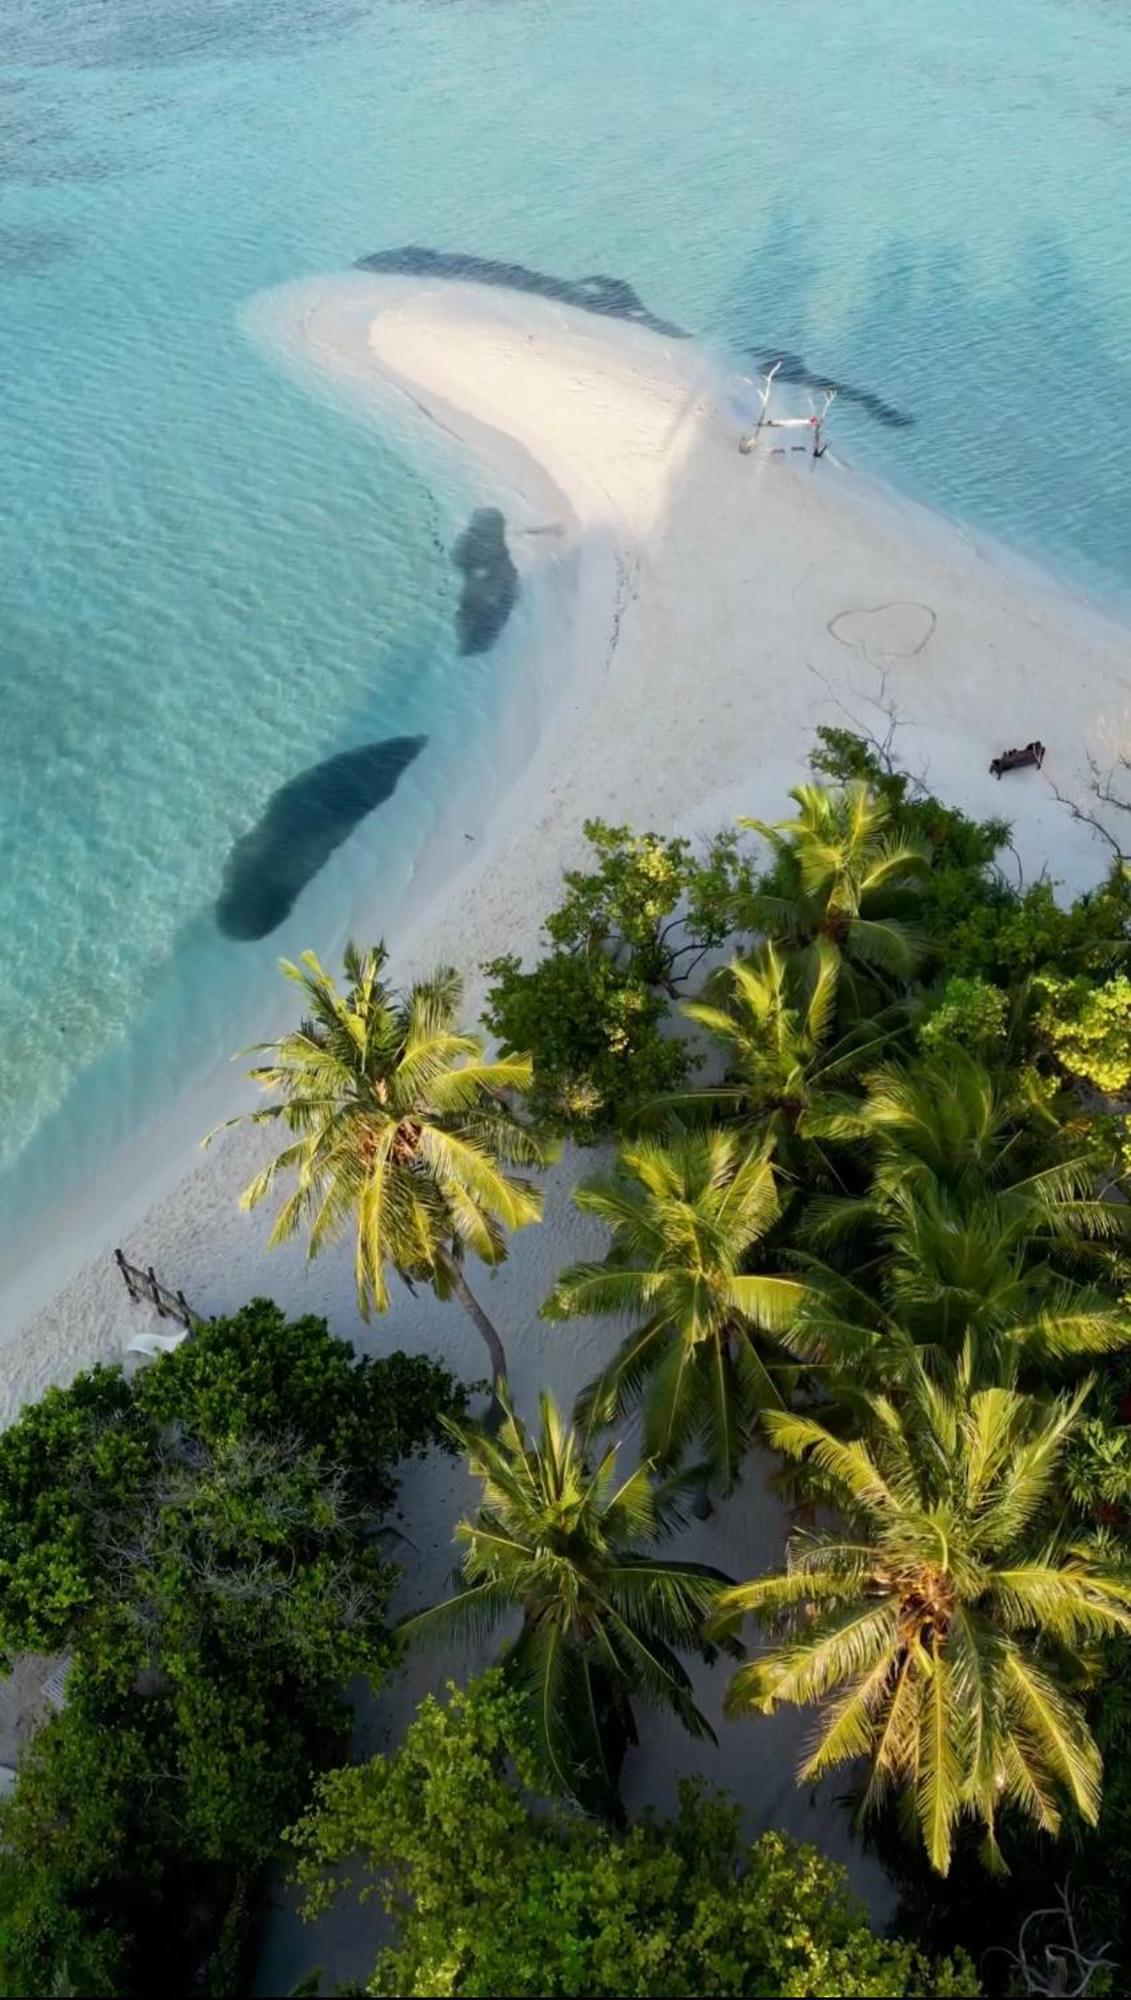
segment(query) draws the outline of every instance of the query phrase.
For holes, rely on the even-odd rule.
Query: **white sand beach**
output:
[[[434,431],[480,467],[485,497],[502,507],[524,589],[568,565],[576,580],[576,614],[531,677],[542,720],[535,747],[472,843],[455,824],[428,858],[416,906],[388,936],[397,977],[445,960],[466,970],[474,1004],[479,963],[507,949],[532,954],[562,868],[579,857],[582,819],[595,814],[649,828],[709,833],[741,811],[782,817],[822,720],[885,732],[889,707],[901,717],[898,757],[951,803],[1011,819],[1019,868],[1078,889],[1102,875],[1109,850],[1056,799],[1053,788],[1084,801],[1089,756],[1106,765],[1131,735],[1131,645],[1125,632],[997,552],[867,485],[830,456],[738,452],[754,414],[753,389],[721,376],[697,347],[526,295],[355,274],[293,286],[255,305],[253,331],[321,389]],[[0,1303],[0,1416],[98,1358],[115,1358],[136,1322],[109,1253],[116,1242],[211,1314],[269,1292],[289,1310],[325,1312],[334,1330],[372,1350],[396,1345],[437,1353],[468,1377],[482,1373],[477,1338],[457,1308],[397,1291],[387,1320],[364,1330],[356,1319],[348,1245],[308,1266],[299,1247],[267,1254],[265,1215],[243,1216],[235,1202],[261,1151],[256,1135],[239,1131],[201,1158],[184,1137],[152,1170],[153,1207],[134,1173],[90,1192],[82,1230],[56,1238],[50,1263]],[[817,1808],[791,1777],[806,1724],[787,1716],[721,1728],[717,1752],[653,1721],[627,1775],[631,1803],[671,1804],[677,1776],[697,1768],[735,1788],[755,1825],[778,1824],[849,1859],[857,1882],[882,1904],[882,1882],[826,1796]],[[613,1325],[544,1327],[536,1313],[559,1267],[598,1242],[569,1205],[570,1182],[600,1161],[571,1155],[549,1175],[546,1222],[517,1239],[509,1265],[482,1286],[509,1348],[517,1404],[528,1411],[545,1382],[567,1403],[617,1337]],[[404,1600],[421,1602],[442,1589],[451,1559],[449,1530],[467,1489],[448,1465],[413,1468],[404,1485],[404,1526],[413,1546]],[[686,1547],[736,1574],[750,1575],[778,1558],[784,1518],[755,1463],[736,1502],[686,1535]],[[458,1663],[424,1657],[380,1708],[383,1732],[397,1733],[422,1692]],[[991,756],[1037,736],[1049,747],[1045,768],[994,782]],[[200,1090],[198,1135],[239,1092],[235,1070]],[[306,1953],[339,1977],[361,1970],[330,1927]],[[297,1976],[304,1953],[280,1920],[277,1975]],[[706,1709],[718,1719],[725,1669],[702,1673]],[[75,1272],[76,1244],[99,1254]]]

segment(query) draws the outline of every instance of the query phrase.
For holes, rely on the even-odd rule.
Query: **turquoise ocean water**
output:
[[[373,431],[289,381],[241,331],[242,309],[262,289],[406,243],[518,262],[569,279],[602,272],[631,282],[647,305],[748,365],[751,351],[784,350],[860,392],[839,403],[835,435],[844,453],[918,498],[997,536],[1126,612],[1131,602],[1131,11],[1123,0],[953,0],[945,9],[892,0],[797,0],[787,9],[738,0],[200,0],[0,0],[0,1258],[16,1249],[27,1218],[83,1184],[107,1151],[261,1025],[280,951],[334,946],[361,886],[398,897],[457,766],[489,783],[490,725],[522,677],[523,607],[496,648],[469,659],[456,651],[451,543],[481,500],[466,469],[416,455],[410,436]],[[226,857],[279,787],[337,751],[406,733],[429,738],[390,800],[333,856],[278,931],[255,943],[225,938],[214,918]]]

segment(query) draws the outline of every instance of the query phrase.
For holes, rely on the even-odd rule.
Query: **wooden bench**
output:
[[[993,759],[989,767],[990,773],[1000,780],[1004,773],[1027,767],[1041,768],[1046,754],[1045,746],[1038,740],[1033,740],[1023,747],[1011,749]]]

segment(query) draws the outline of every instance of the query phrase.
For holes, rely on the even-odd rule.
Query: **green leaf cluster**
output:
[[[1010,1004],[1005,991],[981,978],[955,975],[947,980],[938,1001],[923,1021],[919,1031],[923,1049],[933,1052],[955,1048],[984,1053],[996,1051],[1005,1037]]]
[[[1097,986],[1081,976],[1069,981],[1045,973],[1038,981],[1037,1029],[1046,1036],[1055,1060],[1071,1077],[1080,1079],[1106,1095],[1123,1095],[1131,1085],[1131,979],[1122,974]]]
[[[814,1851],[773,1832],[750,1844],[742,1838],[738,1808],[690,1783],[681,1787],[679,1816],[671,1823],[647,1817],[624,1833],[587,1823],[563,1808],[540,1805],[528,1789],[536,1777],[524,1704],[493,1673],[442,1703],[427,1699],[397,1753],[323,1778],[313,1808],[291,1833],[311,1914],[350,1890],[381,1897],[395,1924],[395,1943],[380,1953],[367,1991],[376,1995],[830,1995],[977,1995],[974,1968],[960,1955],[931,1962],[909,1944],[876,1936],[848,1892],[844,1871]]]
[[[230,1319],[213,1322],[128,1384],[116,1370],[99,1369],[44,1397],[0,1437],[0,1629],[6,1649],[68,1652],[66,1704],[32,1739],[12,1798],[0,1808],[0,1978],[12,1994],[64,1990],[123,1993],[199,1989],[218,1939],[246,1943],[249,1891],[318,1769],[344,1748],[349,1724],[339,1689],[356,1672],[379,1684],[395,1657],[385,1614],[397,1571],[382,1551],[379,1526],[396,1493],[396,1462],[447,1437],[441,1425],[464,1401],[447,1373],[425,1359],[359,1360],[315,1317],[289,1323],[271,1302],[260,1299]]]
[[[675,1088],[688,1076],[694,1059],[686,1039],[664,1033],[668,1012],[666,997],[601,953],[581,954],[561,950],[549,953],[528,971],[514,954],[499,957],[483,967],[490,984],[484,1010],[484,1023],[505,1050],[530,1048],[535,1066],[529,1101],[534,1118],[587,1144],[626,1120],[637,1104]]]
[[[283,974],[300,989],[307,1013],[298,1028],[257,1051],[268,1058],[248,1073],[272,1102],[247,1116],[249,1123],[283,1127],[290,1139],[243,1191],[241,1206],[254,1209],[275,1191],[281,1176],[291,1180],[268,1239],[273,1247],[306,1229],[311,1258],[348,1230],[354,1233],[358,1308],[362,1317],[389,1309],[388,1267],[447,1296],[457,1282],[456,1264],[469,1250],[491,1266],[505,1259],[507,1232],[539,1220],[542,1199],[531,1183],[506,1169],[545,1164],[545,1149],[512,1109],[508,1095],[529,1089],[531,1066],[527,1053],[486,1061],[481,1039],[460,1028],[461,978],[447,967],[399,995],[385,981],[386,952],[382,944],[363,951],[351,942],[344,952],[345,983],[341,986],[309,951],[298,965],[283,960]],[[493,1330],[488,1337],[496,1379],[505,1372],[505,1361]]]
[[[708,949],[722,944],[733,931],[736,901],[751,879],[735,833],[719,833],[700,858],[689,840],[635,832],[629,827],[592,819],[582,825],[597,866],[565,872],[566,899],[546,920],[545,933],[554,946],[589,955],[599,952],[630,968],[639,982],[673,991]]]
[[[490,985],[483,1020],[506,1051],[528,1050],[535,1060],[531,1107],[547,1123],[586,1142],[624,1121],[636,1105],[675,1087],[687,1076],[693,1062],[686,1042],[664,1033],[668,1002],[708,951],[722,944],[736,927],[738,906],[750,889],[750,871],[735,834],[720,833],[700,856],[689,841],[590,820],[583,826],[595,865],[565,873],[565,899],[544,923],[549,950],[531,970],[510,954],[484,966]]]
[[[706,1565],[664,1557],[656,1546],[686,1522],[686,1501],[694,1474],[656,1482],[647,1463],[622,1474],[616,1446],[593,1462],[588,1439],[565,1424],[551,1397],[542,1394],[539,1433],[532,1436],[509,1408],[497,1436],[478,1428],[452,1428],[484,1490],[478,1512],[458,1524],[455,1539],[463,1554],[453,1597],[405,1619],[399,1629],[408,1639],[483,1635],[520,1612],[522,1623],[501,1657],[507,1687],[522,1692],[545,1786],[615,1821],[623,1817],[616,1790],[625,1749],[637,1740],[635,1703],[670,1708],[694,1737],[713,1735],[695,1702],[680,1652],[691,1649],[712,1656],[703,1638],[704,1621],[729,1579]]]

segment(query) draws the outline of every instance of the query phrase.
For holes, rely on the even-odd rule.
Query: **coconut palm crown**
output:
[[[694,1736],[713,1734],[694,1701],[680,1650],[704,1651],[703,1624],[730,1578],[701,1564],[666,1560],[652,1547],[682,1524],[688,1476],[657,1484],[646,1464],[622,1479],[614,1447],[592,1466],[584,1439],[564,1423],[548,1393],[541,1395],[538,1436],[532,1437],[509,1409],[497,1436],[472,1426],[450,1426],[484,1488],[480,1507],[455,1530],[464,1551],[453,1598],[402,1621],[405,1638],[480,1637],[517,1613],[523,1622],[501,1655],[504,1674],[526,1696],[547,1780],[592,1810],[617,1817],[616,1787],[625,1748],[636,1741],[633,1700],[671,1708]]]
[[[248,1116],[253,1124],[281,1123],[294,1137],[245,1189],[240,1202],[249,1210],[269,1197],[281,1177],[295,1177],[270,1233],[272,1247],[305,1229],[311,1258],[352,1227],[358,1302],[363,1317],[389,1307],[388,1268],[462,1298],[488,1344],[495,1381],[506,1376],[499,1338],[467,1287],[459,1264],[468,1250],[493,1267],[506,1257],[506,1233],[540,1219],[542,1202],[534,1186],[505,1169],[543,1164],[547,1150],[506,1104],[506,1094],[528,1089],[532,1064],[523,1054],[488,1062],[480,1039],[458,1027],[462,981],[446,968],[399,997],[382,980],[386,957],[382,945],[363,953],[351,944],[345,952],[346,985],[341,990],[312,953],[281,969],[301,990],[306,1014],[298,1029],[260,1048],[271,1056],[249,1074],[275,1101]]]
[[[942,1190],[957,1206],[976,1206],[989,1195],[1034,1240],[1054,1241],[1080,1258],[1085,1242],[1102,1243],[1128,1235],[1127,1206],[1094,1197],[1095,1159],[1086,1153],[1048,1161],[1048,1143],[1059,1130],[1045,1107],[1020,1091],[1012,1074],[993,1071],[964,1049],[952,1048],[934,1055],[879,1065],[866,1076],[863,1096],[825,1121],[828,1135],[867,1146],[871,1157],[871,1190],[855,1206],[835,1199],[810,1210],[810,1218],[850,1227],[855,1214],[867,1220],[907,1189]]]
[[[607,1225],[613,1238],[605,1261],[579,1263],[562,1273],[542,1313],[551,1320],[610,1314],[639,1322],[597,1380],[578,1399],[577,1418],[590,1427],[611,1423],[642,1400],[645,1453],[661,1466],[671,1466],[696,1439],[724,1491],[733,1485],[759,1409],[781,1402],[781,1393],[761,1352],[760,1335],[778,1332],[795,1318],[806,1292],[796,1278],[744,1268],[781,1212],[772,1164],[766,1152],[752,1151],[737,1131],[678,1134],[670,1143],[642,1139],[622,1147],[615,1174],[590,1180],[575,1191],[575,1204]]]
[[[875,1063],[900,1024],[897,1007],[839,1030],[836,1021],[841,955],[828,939],[819,937],[809,951],[790,950],[768,939],[712,977],[705,999],[681,1003],[681,1012],[715,1037],[729,1058],[725,1081],[667,1099],[668,1107],[685,1117],[700,1112],[738,1124],[760,1142],[772,1142],[777,1157],[804,1167],[812,1163],[807,1151],[852,1101],[843,1095],[869,1063]]]
[[[851,967],[899,981],[908,978],[922,954],[922,942],[910,921],[915,911],[915,884],[932,865],[928,844],[894,826],[890,807],[861,781],[833,789],[807,782],[789,793],[798,807],[797,818],[773,824],[749,817],[738,823],[761,834],[773,847],[774,867],[753,894],[745,914],[752,928],[787,945],[805,948],[824,938]]]
[[[1042,1165],[1033,1156],[1033,1134],[1010,1088],[969,1056],[956,1051],[909,1066],[889,1065],[875,1071],[858,1106],[825,1122],[836,1138],[867,1142],[871,1156],[871,1185],[857,1197],[818,1197],[806,1210],[804,1234],[822,1258],[807,1265],[812,1288],[809,1315],[790,1335],[794,1351],[807,1361],[885,1380],[903,1343],[951,1360],[981,1385],[1010,1379],[1024,1363],[1055,1364],[1119,1348],[1131,1341],[1131,1323],[1113,1240],[1127,1236],[1126,1211],[1091,1194],[1092,1163],[1085,1156]]]
[[[901,1795],[936,1871],[948,1871],[958,1828],[965,1819],[982,1824],[985,1859],[999,1868],[998,1818],[1006,1808],[1055,1834],[1066,1802],[1088,1823],[1095,1823],[1100,1800],[1101,1760],[1076,1694],[1090,1645],[1107,1634],[1131,1631],[1131,1585],[1083,1548],[1057,1538],[1057,1473],[1088,1388],[1051,1405],[1000,1387],[951,1395],[913,1370],[901,1409],[875,1395],[868,1440],[845,1441],[809,1418],[782,1411],[764,1419],[773,1445],[801,1463],[812,1492],[836,1509],[838,1526],[791,1539],[786,1571],[737,1586],[722,1601],[717,1629],[727,1633],[748,1613],[770,1634],[770,1649],[735,1673],[726,1699],[729,1713],[770,1712],[781,1702],[821,1707],[818,1728],[798,1775],[804,1783],[861,1758],[872,1767],[862,1805],[869,1812],[891,1792]]]

